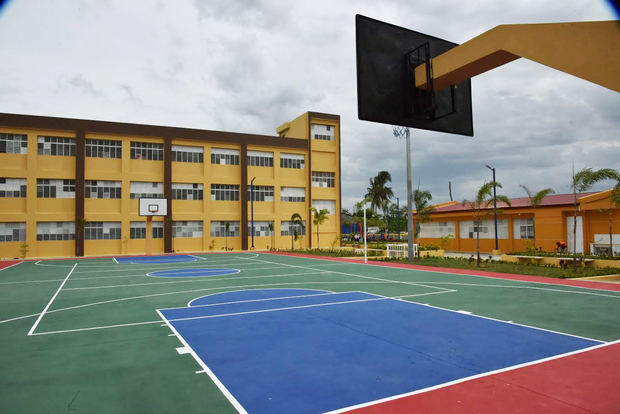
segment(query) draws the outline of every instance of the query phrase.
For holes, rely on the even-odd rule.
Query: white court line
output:
[[[249,288],[270,287],[307,285],[328,284],[376,284],[391,283],[378,281],[370,282],[361,282],[339,281],[335,282],[313,281],[306,282],[299,282],[277,283],[263,284],[247,285],[231,286],[207,288],[161,293],[136,296],[120,298],[90,303],[52,310],[47,313],[52,313],[99,305],[118,302],[147,298],[151,297],[166,296],[178,294],[211,291],[216,290],[242,288]]]
[[[0,271],[2,271],[10,268],[20,264],[21,263],[23,263],[23,261],[19,261],[19,262],[11,264],[11,265],[5,267],[0,269]]]
[[[32,334],[41,320],[44,315],[51,305],[54,300],[57,296],[68,279],[73,272],[77,265],[77,263],[76,262],[71,270],[67,275],[59,287],[56,292],[50,300],[37,319],[27,334],[28,336],[32,335]]]
[[[491,371],[462,378],[452,381],[425,388],[376,400],[367,402],[330,411],[323,414],[341,414],[353,410],[403,398],[422,393],[443,388],[468,381],[493,375],[500,373],[514,370],[529,366],[540,364],[549,361],[587,352],[597,349],[620,343],[620,340],[612,342],[605,343],[582,349],[541,359]]]
[[[308,297],[328,295],[335,293],[331,291],[319,290],[325,292],[316,294],[291,296],[272,298],[268,298],[245,300],[222,302],[210,304],[200,305],[191,305],[192,302],[196,300],[215,295],[220,294],[218,293],[207,295],[202,296],[191,300],[187,303],[186,307],[166,308],[162,308],[159,310],[183,309],[187,307],[192,307],[194,308],[207,307],[228,304],[246,303],[272,300],[281,299],[287,299],[304,297]],[[248,289],[240,289],[238,290],[222,292],[225,293],[232,293],[237,292],[248,291]],[[289,288],[283,288],[282,290],[292,290]]]
[[[242,270],[278,269],[284,266],[272,267],[254,267],[244,268],[239,265],[256,265],[260,266],[260,263],[225,263],[211,264],[194,261],[195,262],[177,263],[168,263],[144,266],[140,265],[135,265],[117,269],[111,269],[107,266],[108,269],[104,270],[88,270],[75,272],[78,274],[105,273],[118,273],[130,271],[150,271],[174,269],[179,267],[179,265],[183,265],[183,268],[188,269],[196,268],[219,267],[232,267],[239,268]],[[82,265],[79,269],[83,269]],[[91,266],[92,269],[95,266]]]
[[[435,273],[465,277],[470,277],[481,278],[488,281],[491,280],[495,280],[522,283],[527,283],[545,285],[552,287],[556,287],[560,286],[566,288],[572,288],[576,291],[566,291],[564,292],[578,293],[578,290],[592,290],[606,292],[611,292],[620,293],[620,292],[612,290],[592,287],[576,286],[565,284],[557,284],[539,281],[531,281],[497,277],[492,277],[480,275],[448,272],[439,270],[434,270],[431,266],[427,269],[419,269],[399,267],[391,267],[380,264],[368,262],[367,264],[355,262],[344,262],[347,264],[362,266],[370,266],[379,267],[385,269],[401,270],[407,272],[422,272]],[[300,258],[293,256],[284,256],[293,258],[313,260],[328,262],[329,260],[318,258]],[[423,283],[446,284],[456,284],[458,283],[429,281]],[[268,263],[278,264],[278,262],[265,261]],[[302,267],[302,266],[289,265],[289,266]],[[493,285],[480,285],[483,286],[495,286]],[[549,288],[549,290],[558,290]],[[507,275],[514,275],[507,273]],[[519,276],[523,275],[515,275]]]
[[[68,288],[64,291],[79,290],[102,289],[124,287],[145,286],[167,284],[184,283],[212,282],[233,280],[235,281],[249,279],[274,278],[281,277],[287,277],[299,275],[314,275],[329,272],[301,272],[299,273],[293,273],[277,275],[267,275],[255,276],[235,277],[234,279],[226,278],[216,278],[215,276],[196,280],[197,279],[187,280],[170,281],[160,282],[153,282],[134,284],[112,285]]]
[[[247,412],[232,394],[217,377],[195,352],[191,347],[166,318],[162,314],[159,310],[156,310],[161,318],[184,346],[190,350],[190,353],[195,360],[207,374],[223,394],[240,414],[247,414]]]
[[[37,316],[41,314],[37,313],[35,314],[33,314],[16,317],[10,319],[2,320],[1,319],[0,324],[17,320],[24,319]]]
[[[273,312],[291,310],[304,309],[318,307],[347,304],[386,300],[391,298],[383,297],[374,297],[374,298],[343,301],[332,302],[315,304],[294,306],[260,310],[239,312],[229,313],[225,314],[207,315],[183,318],[170,319],[171,322],[192,320],[207,319],[226,317]],[[342,293],[353,293],[354,291],[350,292],[339,292]],[[378,296],[365,292],[363,292],[369,295]]]
[[[404,301],[397,297],[389,297],[377,294],[376,295],[412,304],[415,304],[449,312],[456,313],[472,317],[495,321],[500,323],[513,325],[552,333],[560,335],[573,337],[575,338],[589,340],[589,341],[605,343],[605,341],[598,339],[581,336],[549,329],[518,323],[511,321],[507,321],[473,313],[468,311],[460,310],[455,310],[438,306],[411,301]]]
[[[235,270],[235,272],[230,273],[210,275],[208,274],[204,275],[188,276],[163,276],[153,275],[152,273],[160,272],[164,272],[179,271],[182,275],[184,270],[190,270],[194,271],[203,270],[220,270],[222,269],[213,268],[215,269],[200,267],[194,268],[182,268],[159,270],[154,270],[145,274],[147,277],[156,278],[200,278],[211,277],[224,276],[228,276],[240,273],[241,270],[233,268],[227,268],[223,270]]]
[[[120,324],[101,326],[93,327],[82,328],[78,328],[66,330],[49,331],[43,332],[33,333],[32,336],[41,335],[48,335],[55,334],[68,333],[88,331],[106,329],[123,327],[127,327],[143,325],[154,324],[161,324],[161,320],[156,320],[154,321],[149,321],[139,322]]]

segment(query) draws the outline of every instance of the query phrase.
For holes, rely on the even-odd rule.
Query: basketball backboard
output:
[[[139,201],[139,216],[167,216],[167,199],[140,198]]]
[[[458,45],[458,44],[356,14],[356,48],[357,70],[358,112],[359,119],[394,125],[472,136],[473,130],[471,95],[471,85],[469,80],[457,84],[440,91],[432,91],[432,70],[431,59]],[[427,63],[427,81],[431,86],[427,91],[415,87],[414,67]]]

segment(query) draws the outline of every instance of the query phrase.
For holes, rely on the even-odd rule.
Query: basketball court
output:
[[[3,397],[0,408],[6,412],[84,411],[93,412],[143,411],[276,413],[442,411],[448,408],[465,412],[613,412],[620,404],[616,388],[620,375],[615,367],[620,360],[620,332],[616,318],[620,311],[620,286],[595,282],[563,283],[540,278],[490,274],[459,274],[418,267],[368,264],[351,261],[262,253],[226,253],[32,261],[10,264],[0,271],[0,330],[2,334]]]

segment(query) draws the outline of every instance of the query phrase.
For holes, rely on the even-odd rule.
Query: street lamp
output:
[[[256,178],[257,177],[253,177],[251,181],[250,189],[251,191],[251,248],[254,249],[254,217],[253,212],[254,192],[254,188],[253,183]]]
[[[493,188],[494,210],[494,219],[495,241],[495,251],[499,250],[498,245],[498,241],[497,220],[497,213],[496,192],[496,181],[495,168],[488,165],[485,166],[492,171],[493,181]]]

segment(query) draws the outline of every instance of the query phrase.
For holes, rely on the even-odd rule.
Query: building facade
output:
[[[338,115],[309,112],[277,128],[278,136],[270,136],[159,126],[10,114],[0,114],[0,257],[38,257],[129,254],[145,253],[147,220],[138,214],[139,198],[167,198],[168,216],[153,218],[150,240],[152,252],[190,252],[279,248],[290,248],[294,231],[299,234],[294,247],[316,247],[317,234],[312,222],[312,207],[329,210],[328,220],[319,227],[321,248],[339,242],[340,212],[340,119]],[[291,216],[296,213],[300,215],[305,227],[292,226]]]
[[[539,206],[533,208],[528,197],[510,199],[511,207],[498,202],[498,248],[503,252],[523,251],[533,247],[535,238],[536,247],[548,252],[555,251],[557,241],[566,241],[571,252],[575,246],[578,253],[597,254],[607,252],[609,248],[610,218],[612,229],[612,243],[615,254],[620,254],[620,206],[610,202],[610,191],[581,193],[577,195],[576,239],[573,237],[574,217],[574,194],[547,195]],[[469,206],[456,202],[449,202],[436,206],[429,222],[421,223],[420,235],[422,244],[431,244],[443,245],[446,250],[469,252],[476,251],[476,233],[479,232],[481,252],[491,252],[495,247],[495,228],[493,206],[485,208],[477,217]]]

